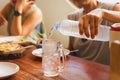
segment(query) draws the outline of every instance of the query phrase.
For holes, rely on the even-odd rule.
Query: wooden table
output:
[[[4,80],[109,80],[110,67],[105,65],[100,64],[93,62],[81,59],[76,57],[70,56],[68,56],[66,62],[66,66],[63,72],[61,72],[59,76],[55,77],[46,77],[43,75],[41,63],[42,59],[36,57],[31,54],[32,50],[36,48],[30,48],[25,51],[25,56],[22,57],[18,59],[8,60],[0,60],[0,62],[5,61],[12,62],[18,64],[20,67],[20,71],[15,74],[12,76]]]

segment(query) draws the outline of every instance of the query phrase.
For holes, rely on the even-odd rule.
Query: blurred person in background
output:
[[[10,0],[1,11],[0,14],[0,26],[5,25],[7,25],[7,29],[9,37],[10,36],[23,36],[27,38],[27,39],[31,39],[32,41],[36,42],[37,39],[41,37],[43,38],[45,36],[44,31],[43,22],[42,24],[43,19],[42,15],[42,11],[36,6],[35,1],[36,0]]]
[[[81,35],[85,34],[88,37],[94,38],[98,33],[98,27],[99,24],[107,26],[111,26],[112,24],[116,22],[120,22],[120,6],[119,2],[105,2],[97,0],[67,0],[68,2],[78,8],[78,10],[69,14],[68,15],[68,19],[72,20],[79,21],[79,30]],[[105,42],[106,41],[97,41],[84,39],[72,37],[70,37],[69,40],[69,48],[70,50],[74,50],[79,49],[79,51],[72,54],[75,56],[80,57],[85,59],[94,61],[99,63],[106,64],[108,65],[110,62],[110,54],[109,45],[109,41]],[[90,32],[90,34],[88,30],[89,28],[88,26],[90,26]]]

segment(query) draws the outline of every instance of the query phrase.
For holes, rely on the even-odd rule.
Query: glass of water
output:
[[[47,40],[43,40],[42,46],[43,50],[42,61],[42,66],[44,75],[49,77],[56,76],[60,73],[58,72],[61,72],[63,70],[64,66],[64,56],[65,58],[64,53],[62,50],[63,50],[59,42],[57,42],[51,39],[45,39]]]

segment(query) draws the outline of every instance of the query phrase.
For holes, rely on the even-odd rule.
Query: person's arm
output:
[[[81,1],[79,0],[67,0],[68,3],[73,7],[77,9],[78,9],[82,8]]]
[[[117,10],[120,10],[120,4],[117,4],[113,7],[115,8],[113,9],[117,11],[106,10],[107,9],[102,9],[98,8],[93,10],[87,14],[83,16],[79,19],[79,31],[82,36],[84,34],[88,37],[94,38],[96,34],[97,36],[98,32],[98,26],[100,23],[102,19],[103,19],[113,22],[117,22],[115,23],[120,22],[120,11]],[[88,28],[89,29],[90,26],[90,34],[89,32]]]
[[[41,12],[32,12],[29,16],[24,22],[22,25],[22,16],[14,16],[13,20],[12,21],[12,25],[11,29],[12,35],[19,35],[26,36],[34,29],[36,25],[40,23],[42,20],[42,14],[38,14]]]
[[[14,16],[12,22],[11,31],[12,35],[19,35],[26,36],[34,29],[36,25],[40,23],[42,20],[42,12],[39,10],[35,10],[37,11],[33,11],[26,20],[22,23],[22,15],[18,16]],[[17,0],[16,7],[15,5],[15,10],[16,10],[22,14],[23,14],[23,9],[26,3],[27,4],[32,4],[29,2],[30,3],[26,2],[24,1],[26,0]]]
[[[7,25],[8,21],[7,23],[7,14],[9,10],[10,6],[10,3],[9,3],[7,4],[6,4],[4,8],[0,11],[0,26],[5,25]]]
[[[83,14],[83,9],[78,9],[80,10],[77,10],[68,14],[67,17],[70,21],[71,20],[78,21],[79,19]]]
[[[103,10],[103,19],[113,22],[118,23],[116,22],[120,22],[120,4],[116,4],[113,9],[114,11]],[[115,12],[116,11],[118,12]]]

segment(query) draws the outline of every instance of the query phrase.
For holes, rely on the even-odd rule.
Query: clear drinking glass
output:
[[[42,46],[43,50],[42,61],[42,66],[44,75],[49,77],[56,76],[60,73],[58,72],[61,72],[63,70],[64,66],[64,58],[65,58],[64,54],[63,49],[60,44],[60,43],[55,41],[51,39],[45,39],[47,40],[43,40]]]

